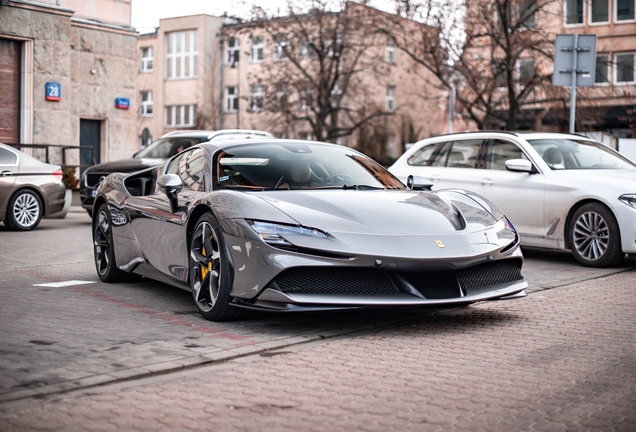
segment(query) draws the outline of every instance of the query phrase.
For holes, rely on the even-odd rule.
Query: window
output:
[[[250,111],[254,112],[258,112],[262,110],[263,106],[263,86],[259,85],[250,85]]]
[[[635,6],[636,0],[616,0],[616,22],[623,21],[630,21],[635,19]]]
[[[275,87],[276,101],[276,108],[279,110],[286,110],[287,108],[288,92],[286,84],[280,84]]]
[[[198,56],[197,47],[196,30],[183,31],[166,33],[166,79],[173,79],[192,78],[197,76],[197,64]]]
[[[492,140],[487,143],[486,158],[486,169],[499,170],[506,170],[505,161],[512,159],[527,159],[527,158],[521,149],[513,143],[501,140]]]
[[[517,65],[518,71],[518,84],[523,86],[527,86],[533,78],[535,74],[535,65],[533,59],[523,59],[518,61]]]
[[[251,38],[250,57],[250,62],[255,63],[259,63],[263,61],[264,57],[264,46],[262,38],[258,37],[253,37],[255,38]]]
[[[312,133],[310,132],[299,132],[298,135],[298,139],[301,140],[312,140]]]
[[[441,146],[441,144],[429,144],[416,151],[407,161],[408,165],[421,166],[429,166],[429,160],[433,154],[435,149]]]
[[[595,83],[601,84],[609,82],[609,56],[606,54],[599,54],[596,56],[595,79]]]
[[[590,0],[590,8],[591,6],[590,15],[590,23],[605,23],[609,22],[609,0]]]
[[[153,47],[141,47],[141,63],[140,72],[153,72]]]
[[[153,111],[153,98],[152,91],[141,91],[141,117],[152,117]]]
[[[386,62],[391,64],[395,64],[396,62],[396,58],[395,43],[394,39],[390,36],[387,37],[386,54]]]
[[[240,57],[240,43],[238,38],[230,38],[228,39],[226,63],[232,67],[239,63]]]
[[[519,4],[519,19],[522,26],[528,29],[532,29],[536,27],[536,17],[537,5],[535,0],[521,0]]]
[[[339,106],[342,95],[342,89],[340,89],[339,84],[335,83],[331,91],[330,96],[330,104],[332,108],[335,108]]]
[[[447,167],[460,168],[474,168],[482,141],[483,140],[463,140],[453,142],[451,150],[448,154],[446,165]]]
[[[566,15],[565,20],[566,24],[583,24],[583,16],[584,0],[565,0],[566,8]]]
[[[307,41],[300,42],[298,46],[299,52],[299,57],[302,59],[312,59],[316,57],[316,51],[312,45],[313,39],[310,34]]]
[[[273,59],[275,61],[281,61],[289,59],[289,52],[288,54],[289,43],[285,40],[275,42],[274,46]]]
[[[16,165],[17,163],[17,158],[16,154],[8,150],[1,148],[0,149],[0,165]]]
[[[170,163],[166,171],[167,174],[176,174],[181,178],[184,190],[205,191],[205,151],[199,148],[194,148],[196,149],[178,156],[172,161]]]
[[[396,107],[395,96],[395,86],[387,86],[386,101],[386,107],[387,111],[395,111]]]
[[[230,86],[226,88],[226,104],[225,106],[226,112],[238,112],[239,103],[238,90],[238,86]]]
[[[178,105],[176,106],[167,106],[165,109],[166,123],[166,127],[191,127],[195,125],[195,105]]]
[[[302,110],[308,110],[312,104],[312,94],[311,90],[302,90],[299,94],[299,109]]]
[[[497,73],[495,77],[495,86],[500,89],[507,88],[508,86],[508,80],[506,71],[502,69],[500,69]]]
[[[625,53],[623,54],[616,54],[615,59],[615,83],[632,83],[636,80],[634,79],[635,61],[635,53]]]

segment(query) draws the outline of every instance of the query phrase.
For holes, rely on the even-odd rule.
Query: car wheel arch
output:
[[[600,200],[592,198],[588,198],[577,202],[571,206],[565,219],[564,227],[563,229],[565,246],[567,249],[571,249],[569,238],[569,234],[570,224],[572,223],[572,219],[577,210],[586,204],[590,204],[595,203],[606,207],[609,212],[616,216],[611,208],[604,202]],[[620,225],[619,228],[620,231]]]
[[[22,186],[17,189],[9,198],[8,203],[18,194],[22,191],[27,190],[36,194],[40,201],[42,205],[42,218],[47,214],[47,204],[45,200],[42,192],[38,189],[34,187],[30,186]],[[8,212],[8,207],[7,210]]]

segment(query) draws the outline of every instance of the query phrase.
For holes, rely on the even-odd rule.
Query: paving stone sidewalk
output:
[[[4,431],[41,430],[148,430],[159,431],[220,430],[227,431],[266,430],[357,430],[372,431],[401,430],[452,431],[456,430],[523,431],[636,431],[636,297],[634,291],[636,272],[632,271],[557,289],[535,293],[520,301],[488,303],[419,318],[395,327],[351,337],[320,341],[179,373],[111,386],[0,405],[0,428]]]

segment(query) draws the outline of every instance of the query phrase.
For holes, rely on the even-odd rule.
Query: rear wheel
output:
[[[592,267],[610,267],[619,264],[624,257],[621,245],[619,225],[613,213],[606,207],[599,203],[590,203],[582,206],[574,213],[569,226],[569,243],[575,259],[584,265]]]
[[[93,218],[93,232],[94,258],[97,272],[100,279],[105,282],[131,282],[141,279],[139,275],[122,271],[116,267],[111,217],[107,204],[102,204],[98,210],[96,217]]]
[[[42,203],[38,195],[32,191],[27,189],[23,189],[16,192],[10,199],[5,220],[5,224],[10,230],[19,231],[25,231],[34,229],[40,222],[42,217],[43,211]]]
[[[189,248],[189,272],[190,286],[197,309],[205,319],[213,321],[225,321],[243,318],[247,314],[246,310],[230,305],[230,269],[224,240],[218,223],[211,213],[205,213],[200,217],[195,226]]]

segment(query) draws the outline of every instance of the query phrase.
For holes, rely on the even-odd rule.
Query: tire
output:
[[[599,203],[590,203],[582,206],[573,214],[569,227],[568,238],[572,253],[578,262],[588,267],[610,267],[618,265],[624,257],[622,250],[619,225],[613,213],[605,206]]]
[[[215,321],[229,321],[244,318],[250,311],[230,305],[231,298],[230,293],[231,286],[230,269],[227,248],[218,221],[211,213],[205,213],[198,220],[194,228],[189,248],[189,282],[195,304],[199,312],[206,320]]]
[[[109,210],[106,204],[102,204],[98,210],[97,215],[93,219],[92,225],[94,252],[94,258],[97,272],[100,279],[105,282],[131,282],[141,279],[140,275],[125,272],[116,267],[112,227],[112,223]]]
[[[6,217],[4,222],[8,229],[16,231],[26,231],[34,229],[40,223],[43,213],[43,208],[42,201],[36,193],[28,189],[23,189],[16,192],[11,198],[8,205]]]

